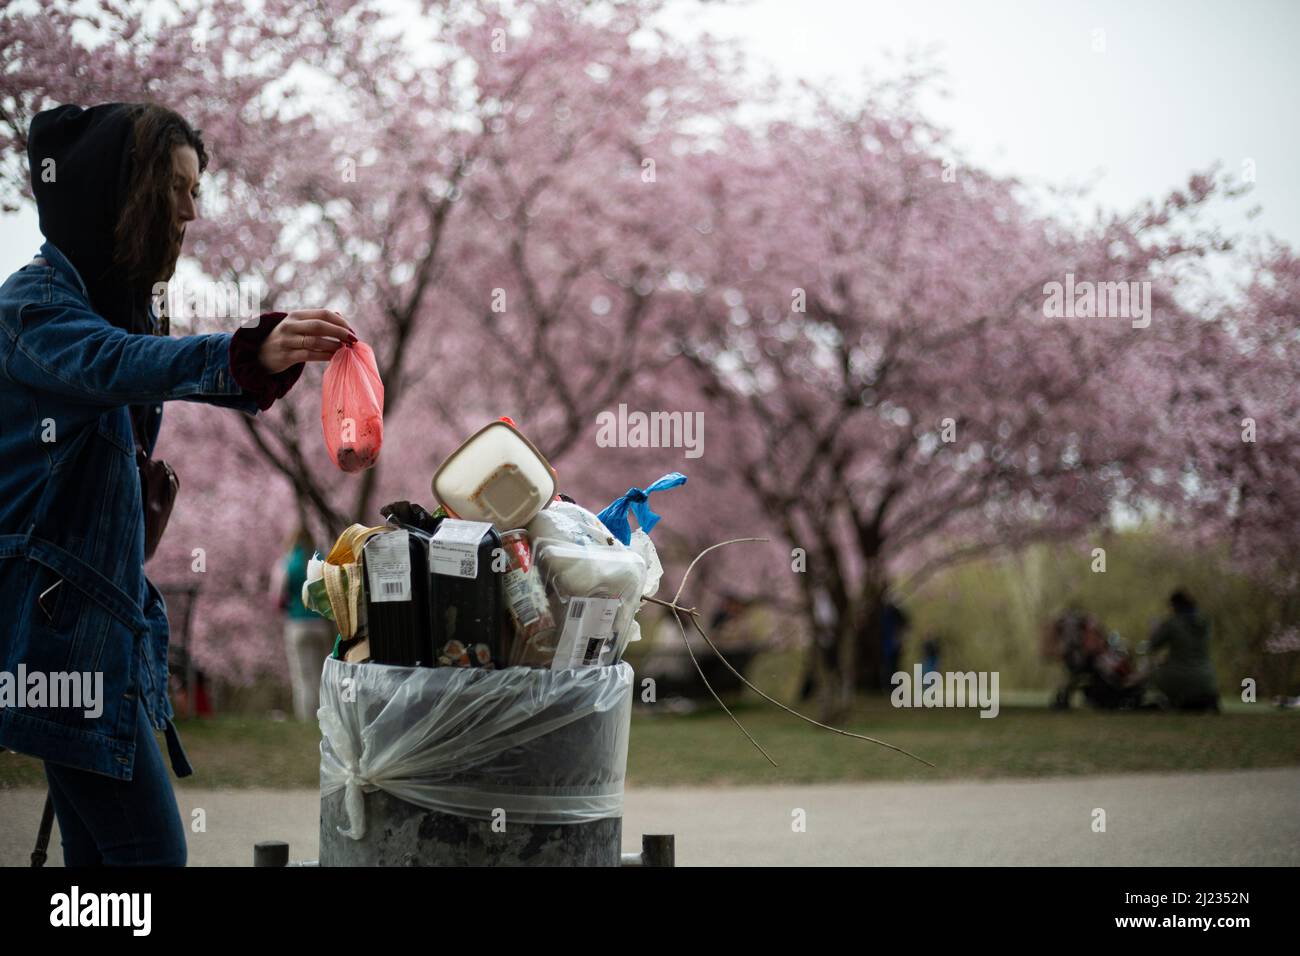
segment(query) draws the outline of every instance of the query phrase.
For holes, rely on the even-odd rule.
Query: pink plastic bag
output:
[[[322,421],[325,440],[332,461],[344,472],[357,472],[373,466],[377,460],[382,443],[384,390],[371,347],[361,341],[338,349],[330,361],[323,378]]]

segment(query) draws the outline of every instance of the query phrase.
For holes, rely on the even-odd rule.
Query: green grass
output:
[[[1009,699],[1035,700],[1007,693],[999,717],[985,720],[973,710],[895,710],[883,699],[862,702],[850,718],[845,729],[874,736],[916,753],[937,765],[933,770],[892,751],[819,730],[761,703],[743,702],[733,711],[780,765],[773,769],[721,711],[711,710],[683,716],[637,712],[633,719],[628,771],[629,786],[707,785],[754,785],[805,782],[964,779],[1300,766],[1300,712],[1278,712],[1266,704],[1236,705],[1220,716],[1149,713],[1052,712],[1042,707],[1008,706]],[[204,787],[316,787],[318,783],[318,731],[314,724],[246,717],[179,722],[182,740],[198,772],[184,783]],[[44,785],[41,765],[28,757],[0,754],[0,787]]]
[[[316,787],[319,783],[319,729],[315,723],[270,720],[264,717],[224,716],[212,719],[178,720],[177,725],[183,745],[196,773],[183,781],[183,785],[210,787],[262,787],[283,788]],[[0,755],[0,789],[10,786],[45,786],[45,779],[41,763],[31,758],[6,752]],[[162,736],[158,734],[159,745],[166,751]]]
[[[934,770],[872,743],[831,734],[757,703],[734,709],[738,718],[780,766],[773,768],[720,711],[675,717],[642,717],[634,722],[628,775],[633,785],[748,784],[846,781],[972,779],[1293,766],[1300,764],[1300,714],[1279,712],[1261,704],[1247,713],[1232,711],[1219,716],[1151,713],[1054,712],[1042,707],[1003,707],[996,718],[980,718],[975,710],[896,710],[883,700],[862,703],[843,728],[899,746],[935,764]]]

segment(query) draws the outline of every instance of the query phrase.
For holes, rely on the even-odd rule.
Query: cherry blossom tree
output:
[[[1079,224],[1051,199],[965,164],[914,104],[924,76],[866,87],[854,98],[806,88],[791,101],[749,78],[733,50],[706,40],[687,47],[656,27],[661,2],[412,2],[395,18],[392,3],[284,0],[192,4],[105,0],[94,7],[12,5],[0,18],[0,199],[8,209],[29,201],[24,137],[32,115],[55,104],[151,99],[175,108],[203,131],[212,157],[179,279],[254,283],[265,309],[338,308],[374,349],[386,392],[384,449],[375,469],[343,475],[328,462],[320,432],[320,369],[311,368],[288,397],[255,418],[185,403],[169,408],[157,452],[177,465],[183,485],[171,526],[149,573],[162,583],[201,586],[194,617],[196,661],[213,673],[239,681],[282,666],[267,575],[287,532],[303,523],[323,550],[348,523],[378,523],[378,506],[401,497],[433,505],[428,481],[437,465],[473,428],[510,414],[559,469],[563,489],[593,510],[670,470],[687,472],[690,483],[653,499],[668,588],[697,550],[726,538],[767,534],[772,544],[728,547],[692,574],[698,595],[725,589],[787,609],[812,638],[812,661],[829,708],[880,682],[880,608],[954,560],[1102,525],[1123,505],[1238,538],[1284,567],[1296,528],[1296,259],[1281,247],[1248,262],[1240,296],[1213,296],[1191,265],[1229,244],[1197,225],[1197,211],[1229,190],[1212,171],[1136,211]],[[698,415],[704,426],[700,456],[679,447],[604,447],[597,417],[620,408]],[[1049,289],[1077,282],[1101,287],[1093,302],[1147,313],[1054,317]],[[237,318],[172,317],[180,332],[234,328]]]
[[[9,206],[28,200],[25,131],[34,113],[57,103],[150,99],[170,105],[203,130],[213,159],[205,178],[202,218],[190,227],[189,262],[207,280],[256,281],[265,310],[327,305],[344,313],[375,350],[386,394],[386,440],[379,466],[357,475],[340,475],[324,456],[319,427],[319,370],[313,369],[270,413],[253,418],[182,406],[170,412],[157,453],[177,462],[185,486],[152,574],[182,583],[205,573],[198,644],[209,665],[244,678],[278,659],[275,643],[252,638],[275,614],[264,585],[284,532],[303,522],[324,547],[351,521],[376,522],[382,501],[405,497],[430,503],[429,479],[438,462],[471,430],[501,414],[512,414],[573,484],[568,490],[611,497],[620,492],[585,467],[563,468],[599,412],[672,359],[652,338],[675,291],[662,284],[676,255],[680,188],[644,188],[673,175],[673,158],[694,122],[726,113],[726,65],[707,44],[685,50],[649,24],[659,3],[441,3],[414,4],[397,23],[374,4],[285,2],[167,6],[108,0],[92,12],[57,8],[0,17],[6,62],[0,105],[3,197]],[[173,324],[196,331],[233,327],[233,321],[199,315]]]
[[[1220,307],[1215,321],[1200,328],[1201,336],[1180,356],[1180,380],[1171,404],[1171,414],[1191,426],[1183,430],[1183,472],[1191,476],[1191,519],[1207,534],[1228,537],[1240,562],[1262,573],[1294,570],[1296,530],[1300,525],[1300,355],[1300,261],[1292,250],[1277,242],[1269,242],[1249,255],[1250,267],[1238,295]]]
[[[756,134],[737,129],[711,171],[701,171],[701,188],[712,200],[710,224],[716,239],[707,258],[695,262],[702,288],[679,328],[682,357],[696,375],[702,401],[721,410],[726,426],[712,431],[725,452],[708,460],[736,479],[791,551],[802,607],[841,702],[854,690],[881,687],[880,616],[886,599],[914,587],[936,568],[995,548],[1016,547],[1038,537],[1065,537],[1106,521],[1118,502],[1173,504],[1179,485],[1159,480],[1174,465],[1173,443],[1200,424],[1162,412],[1178,395],[1180,357],[1212,330],[1179,303],[1180,261],[1227,248],[1225,242],[1194,227],[1190,214],[1216,191],[1213,177],[1200,175],[1163,202],[1080,229],[1034,209],[1018,185],[957,164],[941,135],[915,111],[910,78],[853,104],[815,93],[802,122],[776,121]],[[1088,283],[1124,283],[1122,292],[1150,290],[1146,316],[1051,317],[1049,288]]]

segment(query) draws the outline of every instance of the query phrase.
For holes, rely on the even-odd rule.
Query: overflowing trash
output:
[[[350,663],[421,667],[574,669],[615,666],[641,634],[635,617],[643,599],[655,595],[663,571],[649,533],[659,518],[645,504],[650,493],[684,484],[686,477],[674,471],[644,489],[633,488],[596,514],[558,492],[559,476],[542,453],[507,417],[481,427],[446,458],[432,477],[433,511],[413,501],[392,502],[380,509],[383,525],[354,524],[342,533],[326,557],[311,560],[303,593],[304,605],[335,622],[339,634],[333,658]],[[356,383],[365,379],[363,360],[342,360],[334,385],[343,407],[367,391]],[[375,460],[360,431],[350,442],[329,448],[341,468]],[[628,523],[629,510],[640,525],[634,532]],[[382,385],[378,386],[378,412],[382,414]],[[325,409],[327,440],[332,411]],[[373,453],[383,436],[380,424]]]
[[[663,570],[648,532],[658,518],[644,506],[647,494],[687,480],[675,472],[643,491],[633,489],[606,508],[613,526],[558,491],[558,473],[509,418],[502,418],[476,431],[434,472],[432,510],[414,501],[393,501],[380,509],[383,524],[348,526],[325,557],[310,560],[302,603],[337,625],[336,647],[323,668],[319,717],[321,729],[322,858],[380,860],[392,826],[368,827],[368,811],[393,824],[382,803],[368,803],[365,796],[380,789],[421,813],[443,815],[421,832],[461,834],[448,817],[487,819],[505,813],[514,825],[593,827],[621,815],[633,676],[622,655],[641,634],[635,618],[642,601],[656,593]],[[365,460],[369,447],[356,441],[337,449],[338,465]],[[611,838],[617,858],[617,830],[600,829]],[[628,509],[642,525],[629,529]]]
[[[643,488],[632,487],[596,514],[560,492],[555,469],[508,417],[478,429],[440,465],[433,477],[434,510],[406,500],[381,507],[382,525],[350,525],[324,558],[310,561],[302,602],[337,625],[336,648],[323,666],[321,690],[321,861],[375,865],[386,859],[415,860],[426,845],[434,863],[473,838],[464,819],[521,824],[571,830],[575,856],[588,839],[618,854],[617,820],[621,817],[633,678],[623,654],[639,639],[638,608],[658,592],[663,570],[650,534],[660,518],[649,507],[649,496],[686,483],[686,476],[673,471]],[[932,766],[922,758],[877,738],[830,726],[798,712],[753,685],[723,657],[701,626],[698,611],[678,604],[694,561],[671,601],[657,601],[672,612],[694,667],[714,691],[685,634],[689,622],[734,679],[774,706],[822,730],[871,742]],[[773,767],[777,763],[712,692],[732,720]],[[768,539],[738,538],[712,545],[695,558],[726,545]],[[368,826],[369,813],[377,813],[382,826]]]

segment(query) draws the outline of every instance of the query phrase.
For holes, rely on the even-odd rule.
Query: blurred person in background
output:
[[[937,673],[939,669],[940,639],[938,634],[934,632],[928,632],[921,646],[923,676],[932,673]]]
[[[1154,683],[1172,707],[1185,710],[1218,710],[1218,693],[1216,677],[1210,656],[1211,626],[1187,591],[1179,589],[1170,596],[1169,603],[1172,613],[1159,623],[1148,643],[1148,649],[1153,652],[1167,647],[1167,656],[1154,672]]]
[[[304,526],[299,525],[286,542],[285,553],[278,566],[276,578],[279,606],[284,615],[284,640],[289,669],[295,718],[301,721],[314,721],[319,704],[319,688],[324,661],[332,651],[336,634],[333,623],[309,609],[302,603],[302,590],[307,578],[308,563],[315,552],[309,534]]]
[[[905,636],[910,626],[910,618],[903,609],[891,601],[886,603],[882,610],[880,630],[881,638],[881,674],[882,688],[887,692],[891,688],[893,675],[897,673]]]

